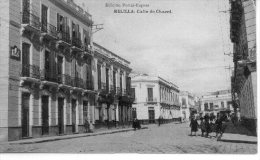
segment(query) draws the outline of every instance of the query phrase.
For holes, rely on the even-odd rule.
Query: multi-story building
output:
[[[242,121],[249,129],[256,133],[257,113],[257,92],[256,53],[256,0],[230,0],[231,9],[230,12],[230,37],[233,44],[233,52],[234,72],[232,78],[232,98],[235,109],[239,108]]]
[[[197,113],[197,109],[195,105],[196,99],[195,95],[192,94],[187,91],[181,91],[180,93],[179,100],[181,107],[182,120],[184,121],[188,121],[190,120],[190,116],[196,113]]]
[[[158,120],[160,116],[166,121],[179,121],[181,116],[180,112],[179,97],[179,89],[176,85],[157,76],[150,76],[146,74],[140,74],[132,76],[132,86],[131,91],[134,98],[135,96],[135,101],[133,105],[133,117],[138,119],[144,123],[154,123]]]
[[[95,123],[96,127],[104,125],[108,123],[113,125],[115,121],[121,124],[125,124],[131,121],[132,119],[131,115],[132,107],[131,105],[133,101],[130,96],[131,79],[129,75],[132,70],[129,66],[130,62],[122,58],[105,48],[95,43],[94,44],[94,50],[95,52],[94,57],[94,61],[96,65],[95,69],[97,73],[95,76],[96,81],[95,86],[98,90],[98,102],[95,108]]]
[[[101,94],[100,89],[104,82],[108,87],[116,81],[116,87],[120,87],[122,93],[126,93],[124,89],[130,88],[129,80],[127,75],[132,70],[128,67],[129,63],[113,53],[109,58],[103,53],[98,52],[96,48],[101,46],[95,44],[95,53],[93,49],[92,34],[92,28],[93,22],[90,14],[85,11],[71,0],[15,0],[9,1],[5,0],[0,2],[1,9],[0,13],[1,23],[0,30],[1,34],[0,41],[0,48],[1,52],[0,59],[1,74],[0,79],[0,87],[2,91],[0,95],[0,141],[16,140],[31,137],[38,137],[79,133],[85,132],[84,123],[89,122],[91,128],[95,127],[97,118],[95,115],[102,115],[102,121],[106,118],[97,109],[99,105],[98,98]],[[120,101],[121,108],[117,107],[118,116],[120,120],[124,118],[125,110],[123,105],[127,104],[129,110],[129,97],[125,94],[117,97]],[[108,81],[108,76],[117,79]],[[110,70],[111,66],[116,68]],[[115,72],[116,78],[112,76]]]
[[[203,94],[200,99],[200,115],[203,116],[207,114],[209,115],[212,114],[216,115],[221,112],[228,113],[228,114],[234,111],[232,104],[231,93],[231,91],[229,90],[223,90],[221,91],[212,92],[205,94]]]

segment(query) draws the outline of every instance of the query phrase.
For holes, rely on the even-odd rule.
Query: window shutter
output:
[[[58,12],[57,14],[57,31],[60,31],[60,22],[59,24],[60,20],[60,16]]]

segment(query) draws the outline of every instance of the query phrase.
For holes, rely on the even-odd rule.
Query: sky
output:
[[[229,0],[75,0],[76,3],[82,6],[92,15],[94,24],[104,24],[104,29],[95,33],[93,36],[94,41],[131,62],[131,67],[135,73],[144,73],[152,75],[157,75],[178,85],[180,89],[194,93],[208,92],[225,89],[230,89],[231,81],[230,83],[231,70],[225,69],[229,66],[233,67],[232,57],[223,54],[232,52],[232,45],[229,38],[229,12],[219,12],[229,10]],[[160,10],[171,10],[172,14],[136,13],[132,14],[128,13],[113,13],[114,9],[131,9]],[[143,4],[148,4],[149,7],[140,8],[138,7],[129,8],[119,7],[106,7],[106,3],[119,4],[125,3],[128,4],[134,3]]]

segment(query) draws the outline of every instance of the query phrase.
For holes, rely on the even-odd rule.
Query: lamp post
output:
[[[115,127],[116,129],[117,125],[116,122],[117,124],[116,119],[116,111],[117,107],[118,106],[114,105],[114,115],[115,121],[114,119],[115,123]]]

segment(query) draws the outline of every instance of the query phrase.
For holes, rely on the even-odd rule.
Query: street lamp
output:
[[[114,112],[114,116],[115,120],[114,118],[115,124],[115,129],[117,126],[116,122],[117,124],[116,119],[116,111],[117,107],[118,106],[114,105],[114,110],[113,108]]]

